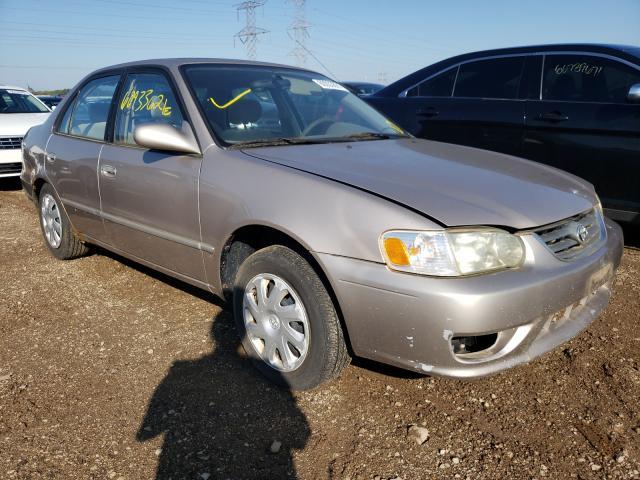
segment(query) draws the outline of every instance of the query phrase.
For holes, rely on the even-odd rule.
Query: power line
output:
[[[294,19],[287,32],[290,38],[294,39],[294,49],[288,54],[293,56],[296,60],[296,66],[301,67],[307,66],[306,65],[308,50],[305,45],[306,40],[309,36],[309,31],[310,24],[306,22],[305,4],[305,0],[287,0],[295,7]]]
[[[256,23],[255,12],[256,8],[263,6],[266,2],[266,0],[248,0],[235,5],[239,17],[240,11],[245,10],[245,27],[234,35],[234,39],[238,38],[240,42],[246,46],[248,59],[255,60],[257,52],[257,37],[268,32],[269,31],[262,28],[256,27]]]

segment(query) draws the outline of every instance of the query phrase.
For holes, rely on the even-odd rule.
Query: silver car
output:
[[[459,146],[415,139],[337,83],[315,72],[270,64],[210,59],[169,59],[122,64],[97,71],[80,82],[42,126],[32,128],[24,140],[22,181],[26,193],[38,206],[45,243],[53,255],[61,260],[82,256],[95,244],[230,300],[246,352],[269,379],[292,388],[309,389],[338,375],[354,354],[420,372],[451,377],[479,377],[525,362],[572,338],[598,316],[608,303],[613,277],[622,256],[622,230],[603,216],[599,199],[590,184],[568,173],[510,156]]]

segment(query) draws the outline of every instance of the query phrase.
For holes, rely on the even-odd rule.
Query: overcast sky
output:
[[[342,80],[378,80],[382,75],[388,83],[435,61],[465,52],[498,47],[564,42],[596,42],[640,45],[640,0],[540,0],[536,2],[449,0],[377,1],[351,0],[307,0],[306,18],[310,26],[307,47],[324,66],[310,56],[306,66]],[[246,48],[233,35],[245,26],[242,14],[238,18],[234,5],[242,0],[0,0],[0,82],[40,89],[72,87],[82,76],[97,68],[125,61],[148,58],[186,56],[246,58]],[[288,55],[294,45],[287,32],[293,18],[294,5],[284,0],[269,0],[257,12],[257,26],[270,31],[258,40],[257,59],[294,65],[295,58]]]

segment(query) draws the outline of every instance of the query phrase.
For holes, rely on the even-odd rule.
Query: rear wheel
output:
[[[242,337],[243,347],[260,371],[271,380],[279,384],[298,390],[310,389],[338,375],[350,360],[337,312],[329,295],[321,280],[306,260],[289,248],[282,246],[271,246],[255,252],[244,261],[237,272],[233,292],[234,317]]]
[[[53,188],[50,185],[46,184],[40,189],[39,196],[40,223],[45,243],[50,251],[57,259],[72,259],[85,255],[88,251],[88,247],[76,237],[72,230],[70,222]]]

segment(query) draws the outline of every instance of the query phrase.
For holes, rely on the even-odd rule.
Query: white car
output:
[[[21,142],[24,136],[31,127],[40,124],[45,121],[51,111],[45,104],[25,89],[15,87],[0,85],[0,178],[19,176],[22,168]]]

